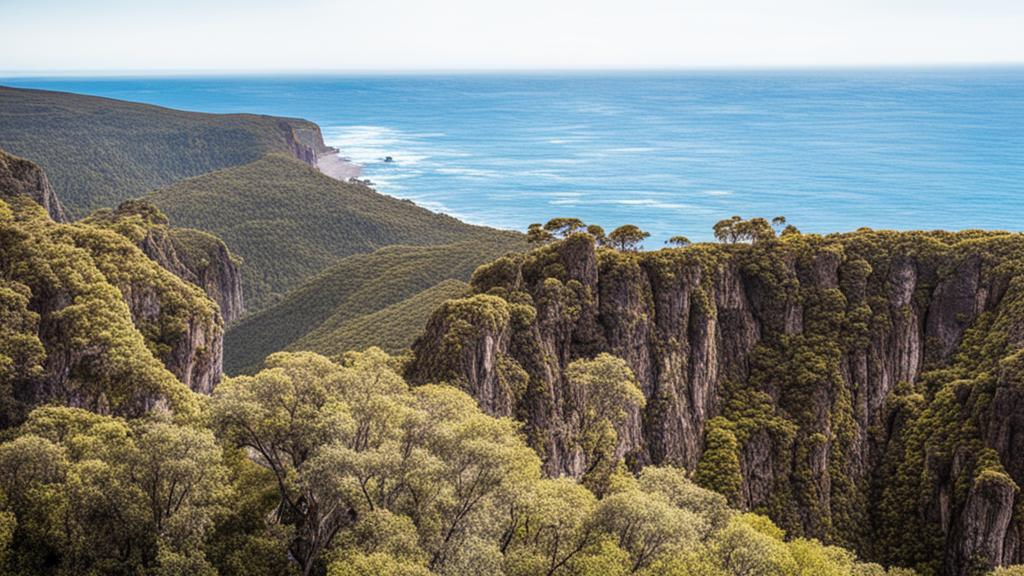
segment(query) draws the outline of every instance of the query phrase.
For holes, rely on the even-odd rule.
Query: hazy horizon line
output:
[[[317,68],[305,69],[253,69],[245,68],[223,69],[162,68],[154,69],[48,69],[42,70],[0,69],[0,78],[72,78],[76,77],[133,78],[160,78],[230,76],[245,77],[268,76],[423,76],[446,75],[544,75],[597,73],[601,74],[721,72],[725,73],[776,72],[884,71],[888,71],[998,69],[1024,68],[1024,61],[949,63],[889,63],[790,65],[721,65],[665,67],[597,67],[549,68],[394,68],[366,69],[362,68],[342,69]]]

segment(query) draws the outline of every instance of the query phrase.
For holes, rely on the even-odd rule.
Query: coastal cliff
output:
[[[326,153],[336,152],[335,149],[325,145],[320,127],[314,124],[303,121],[294,121],[282,120],[278,125],[284,134],[294,157],[312,166],[316,166],[319,156]]]
[[[79,220],[97,209],[114,207],[124,201],[189,178],[254,162],[269,154],[282,154],[296,158],[308,165],[316,165],[317,154],[329,152],[316,124],[302,119],[250,114],[210,114],[169,109],[162,107],[84,95],[0,86],[0,148],[29,160],[44,169],[68,216]]]
[[[169,244],[156,234],[136,209],[134,215],[105,213],[75,224],[55,223],[33,194],[19,193],[46,179],[38,168],[21,170],[20,186],[5,184],[0,195],[0,319],[0,393],[0,425],[8,426],[21,420],[31,407],[51,401],[104,413],[135,415],[160,405],[190,411],[187,389],[209,394],[221,378],[223,323],[216,305],[197,287],[170,272],[191,271]]]
[[[1024,560],[1024,526],[1019,488],[1024,482],[1024,237],[999,233],[897,233],[864,231],[826,237],[794,234],[753,244],[703,245],[640,254],[595,248],[592,238],[582,233],[517,257],[506,257],[477,270],[472,281],[475,296],[446,303],[435,313],[415,347],[406,375],[415,383],[450,382],[471,393],[486,412],[523,419],[527,435],[550,475],[582,476],[591,465],[580,448],[577,396],[564,372],[571,361],[607,352],[626,360],[646,397],[646,407],[620,425],[616,454],[634,468],[667,462],[688,468],[698,481],[725,494],[736,505],[768,514],[792,535],[808,535],[853,547],[869,559],[940,574],[967,574]]]
[[[96,211],[83,222],[109,228],[131,240],[152,260],[181,279],[196,285],[203,289],[209,297],[217,303],[225,325],[237,320],[244,311],[244,306],[239,262],[229,251],[225,243],[215,236],[198,230],[170,227],[166,217],[154,206],[144,201],[133,200],[122,203],[117,209]]]
[[[59,222],[67,221],[62,205],[53,190],[45,173],[37,166],[31,162],[8,154],[0,149],[0,197],[26,196],[42,206],[53,220]]]

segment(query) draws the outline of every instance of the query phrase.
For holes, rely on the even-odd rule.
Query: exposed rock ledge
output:
[[[619,451],[632,466],[670,462],[705,474],[739,506],[768,513],[792,535],[809,535],[855,547],[865,557],[890,564],[918,565],[952,576],[1024,561],[1024,508],[1019,489],[1024,478],[1024,236],[995,233],[863,233],[829,236],[797,236],[756,245],[707,245],[637,254],[596,251],[591,237],[581,234],[517,258],[504,258],[477,271],[472,284],[478,296],[449,302],[436,312],[416,345],[407,376],[415,383],[447,381],[466,389],[489,414],[520,417],[549,474],[579,476],[586,468],[576,435],[576,418],[564,370],[575,359],[607,352],[627,360],[647,397],[646,408],[619,431]],[[736,453],[729,453],[728,442],[709,452],[705,441],[710,430],[734,440]],[[728,477],[721,461],[739,461],[739,478]]]
[[[62,205],[53,190],[45,173],[38,166],[31,162],[8,154],[0,149],[0,197],[19,195],[28,196],[43,207],[54,221],[59,222],[67,221]]]

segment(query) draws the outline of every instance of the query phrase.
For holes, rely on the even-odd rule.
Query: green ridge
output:
[[[190,112],[105,98],[58,92],[0,87],[0,147],[39,164],[46,172],[55,190],[72,218],[81,217],[98,208],[115,206],[122,201],[184,178],[227,167],[251,162],[270,152],[291,153],[294,140],[315,140],[320,147],[318,126],[305,120],[246,114],[210,114]]]
[[[403,349],[420,333],[433,306],[435,293],[418,300],[428,307],[413,314],[393,319],[402,321],[389,331],[358,336],[352,332],[354,324],[361,316],[377,312],[408,299],[446,279],[467,280],[476,267],[509,251],[524,248],[519,236],[501,233],[473,240],[438,246],[389,246],[368,254],[352,255],[292,291],[280,302],[243,320],[227,333],[225,343],[225,371],[232,373],[255,370],[266,355],[286,348],[309,349],[332,354],[344,352],[346,342],[361,342],[395,350]]]

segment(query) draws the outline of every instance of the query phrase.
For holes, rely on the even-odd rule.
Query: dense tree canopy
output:
[[[4,573],[34,574],[281,574],[368,575],[372,574],[625,575],[793,576],[883,574],[881,567],[857,563],[850,553],[809,540],[788,541],[767,518],[734,512],[720,494],[698,487],[677,467],[647,467],[636,477],[618,467],[609,472],[599,495],[570,478],[542,478],[539,457],[526,445],[516,421],[483,415],[472,398],[452,387],[435,384],[410,389],[396,371],[397,361],[377,349],[347,354],[340,364],[312,353],[275,353],[260,373],[227,380],[218,387],[201,422],[177,423],[161,410],[129,420],[61,407],[40,407],[0,445],[0,559]],[[642,400],[631,374],[620,359],[607,355],[574,364],[572,377],[581,390],[581,418],[611,428]]]

